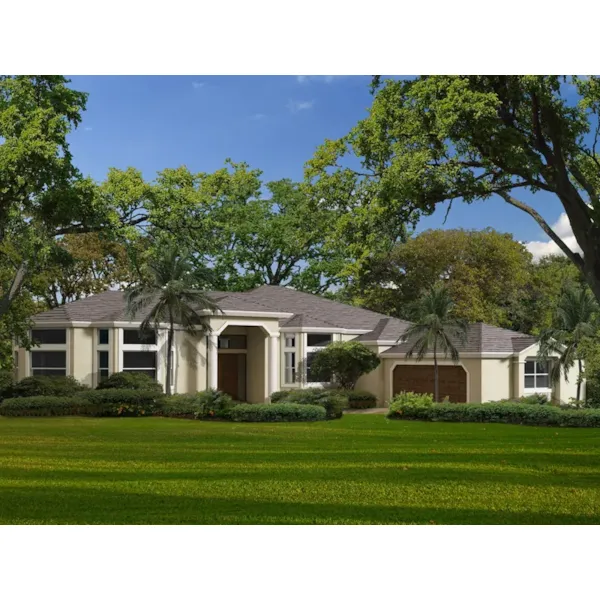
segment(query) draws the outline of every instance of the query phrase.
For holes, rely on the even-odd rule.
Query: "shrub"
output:
[[[274,392],[270,395],[270,399],[271,403],[277,403],[285,400],[289,395],[292,391],[293,390],[282,390]]]
[[[394,406],[398,410],[417,408],[430,408],[433,404],[433,394],[421,394],[413,392],[406,392],[404,391],[393,397],[390,407],[390,412]]]
[[[319,388],[308,388],[304,389],[299,389],[291,391],[288,395],[275,402],[276,405],[283,403],[288,403],[321,406],[326,410],[327,419],[334,419],[343,417],[343,411],[348,405],[348,400],[340,391],[334,390],[326,390]]]
[[[12,388],[14,384],[14,379],[12,371],[0,371],[0,403],[3,399],[1,398],[10,397]]]
[[[157,403],[155,411],[156,415],[168,417],[196,419],[196,406],[197,394],[177,394],[169,396],[163,396]]]
[[[226,417],[229,411],[235,404],[232,398],[224,392],[213,389],[208,389],[197,394],[196,401],[196,418],[200,419],[207,418],[222,418]]]
[[[162,385],[144,373],[128,372],[119,372],[111,375],[100,383],[96,389],[100,390],[107,389],[120,389],[143,390],[153,390],[159,392],[163,391]]]
[[[433,421],[467,422],[508,423],[514,424],[581,427],[600,427],[600,410],[588,409],[562,409],[557,406],[520,403],[498,402],[493,402],[482,404],[436,404],[426,405],[392,402],[387,418],[394,419],[407,419]]]
[[[27,397],[7,398],[0,406],[0,414],[4,416],[52,416],[67,415],[88,414],[90,406],[88,401],[83,398],[79,397],[43,396],[31,396]]]
[[[322,406],[306,405],[283,402],[273,404],[239,404],[233,407],[229,412],[229,417],[232,421],[239,422],[287,422],[318,421],[326,419],[326,410]]]
[[[344,389],[353,389],[356,383],[361,376],[374,370],[380,363],[380,358],[366,346],[357,341],[347,341],[343,342],[333,342],[315,354],[311,364],[311,374],[319,381],[333,381]]]
[[[10,389],[10,397],[26,397],[49,396],[55,397],[60,396],[68,397],[88,388],[71,376],[32,376],[24,378],[20,381],[13,384]]]
[[[77,396],[83,399],[91,405],[89,413],[95,416],[151,416],[155,412],[157,405],[157,401],[162,397],[162,393],[154,390],[110,389],[82,391]]]
[[[516,399],[504,399],[499,402],[505,403],[518,403],[534,405],[545,405],[549,403],[547,394],[535,393],[534,394],[526,395],[520,397]]]
[[[352,390],[344,393],[348,401],[349,408],[354,409],[361,409],[374,408],[377,403],[377,397],[369,391],[356,391]]]

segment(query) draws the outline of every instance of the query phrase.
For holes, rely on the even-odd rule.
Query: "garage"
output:
[[[397,365],[393,372],[393,395],[405,391],[410,391],[418,393],[434,393],[434,365]],[[438,366],[439,380],[439,396],[441,400],[448,395],[450,402],[461,403],[467,402],[467,374],[461,366]]]

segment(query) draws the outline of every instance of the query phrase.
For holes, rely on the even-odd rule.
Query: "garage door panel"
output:
[[[418,393],[434,393],[434,365],[399,365],[394,368],[393,379],[393,393],[396,394],[402,391],[410,391]],[[439,394],[441,399],[448,396],[451,402],[467,402],[466,372],[459,366],[438,366],[439,378]]]

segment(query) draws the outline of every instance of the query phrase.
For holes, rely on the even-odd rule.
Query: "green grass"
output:
[[[252,424],[212,423],[160,418],[103,419],[79,418],[0,418],[0,523],[147,524],[353,523],[600,524],[600,448],[598,430],[542,428],[491,424],[388,422],[380,415],[346,415],[341,421],[304,424]]]

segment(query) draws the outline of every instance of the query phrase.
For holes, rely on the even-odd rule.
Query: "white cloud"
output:
[[[581,250],[572,231],[570,223],[566,214],[562,213],[559,218],[551,227],[555,232],[563,241],[570,250],[581,253]],[[559,255],[563,252],[553,240],[539,241],[525,242],[525,246],[533,256],[535,261],[547,255]]]
[[[254,121],[262,120],[266,118],[266,115],[262,113],[256,113],[249,118],[252,120],[256,120]]]
[[[84,126],[84,131],[92,131],[92,127],[90,126],[86,126],[85,128]]]
[[[287,105],[287,107],[291,113],[295,114],[296,113],[303,110],[308,110],[312,108],[314,104],[314,101],[304,101],[290,100]]]
[[[192,87],[195,89],[198,89],[202,88],[205,84],[204,82],[193,81],[192,83]]]
[[[311,82],[320,82],[328,84],[333,82],[337,78],[342,76],[327,75],[323,76],[317,76],[297,75],[296,78],[297,82],[301,84],[305,84]]]

